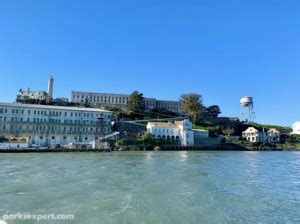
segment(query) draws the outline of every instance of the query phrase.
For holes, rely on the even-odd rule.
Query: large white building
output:
[[[173,123],[169,122],[168,123],[164,122],[148,122],[147,128],[147,132],[151,134],[154,137],[158,139],[163,139],[176,141],[182,145],[183,146],[193,146],[194,144],[194,132],[192,129],[192,124],[189,120],[186,120],[182,121],[177,121]]]
[[[24,137],[29,139],[29,146],[36,145],[43,147],[47,146],[52,147],[58,144],[62,145],[66,145],[70,143],[88,143],[92,141],[97,140],[105,135],[111,134],[111,112],[98,109],[69,107],[51,106],[13,103],[0,103],[0,137],[2,136],[7,138],[18,137]]]
[[[264,128],[262,131],[260,131],[253,127],[250,127],[242,133],[242,137],[248,141],[251,142],[255,143],[258,142],[265,142],[276,143],[280,142],[280,132],[277,130],[273,128],[270,129],[266,132]]]
[[[300,121],[298,121],[294,123],[292,128],[293,130],[292,134],[295,134],[300,135]]]
[[[112,106],[117,107],[123,109],[127,107],[128,101],[130,95],[126,94],[118,94],[102,93],[80,92],[76,91],[72,91],[71,96],[72,94],[72,102],[75,103],[82,103],[97,104],[105,106]],[[156,100],[155,98],[144,98],[144,100],[145,108],[151,110],[156,109],[170,111],[178,113],[182,113],[182,110],[181,103],[178,101]]]

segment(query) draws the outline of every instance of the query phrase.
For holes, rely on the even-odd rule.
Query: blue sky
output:
[[[144,96],[176,100],[183,93],[195,92],[203,95],[205,105],[217,104],[221,106],[224,116],[239,116],[239,98],[247,95],[254,96],[257,121],[262,123],[271,124],[291,125],[295,120],[300,120],[300,13],[300,2],[296,0],[244,0],[216,0],[212,1],[192,0],[188,1],[166,0],[87,1],[65,0],[0,0],[0,101],[9,102],[13,101],[19,89],[29,87],[33,90],[46,90],[48,74],[53,74],[55,81],[55,96],[70,96],[71,90],[120,93],[129,93],[135,90],[143,91]]]

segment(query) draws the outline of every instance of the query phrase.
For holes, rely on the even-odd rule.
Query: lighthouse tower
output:
[[[54,80],[52,76],[50,75],[49,79],[48,80],[48,93],[47,91],[48,95],[48,100],[51,101],[53,100],[53,88]]]

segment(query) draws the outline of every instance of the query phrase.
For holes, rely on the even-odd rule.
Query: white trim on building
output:
[[[255,143],[258,142],[269,142],[273,143],[280,142],[280,132],[277,130],[273,128],[269,129],[266,133],[264,129],[262,130],[264,131],[260,131],[253,127],[250,127],[242,133],[242,137],[248,141],[251,142]]]
[[[128,94],[120,94],[102,93],[82,92],[76,91],[72,91],[71,95],[72,95],[71,101],[74,103],[82,103],[97,104],[107,106],[107,105],[117,107],[123,109],[127,107],[128,101],[130,95]],[[146,109],[152,110],[155,109],[170,111],[176,112],[177,113],[181,113],[182,111],[181,103],[179,101],[159,100],[158,100],[154,98],[144,98],[144,102]]]
[[[66,145],[73,142],[77,143],[82,142],[87,143],[100,138],[104,135],[111,134],[111,121],[112,113],[108,111],[98,109],[54,106],[29,104],[7,103],[0,103],[0,136],[9,137],[29,137],[29,146],[38,145],[42,147],[47,146],[51,147],[58,144],[62,145]]]
[[[163,139],[176,141],[182,145],[183,146],[193,146],[194,144],[194,132],[192,129],[192,123],[188,120],[187,119],[183,121],[177,121],[173,123],[169,122],[168,123],[160,122],[148,122],[147,128],[147,132],[151,134],[153,136],[158,139]]]

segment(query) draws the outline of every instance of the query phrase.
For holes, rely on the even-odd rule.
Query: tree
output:
[[[200,117],[204,114],[204,107],[202,101],[202,96],[198,94],[192,93],[190,94],[184,94],[180,97],[180,101],[182,106],[183,113],[184,112],[191,116],[193,120],[193,122],[197,122]]]
[[[227,128],[222,131],[224,135],[229,136],[233,135],[235,132],[236,131],[232,128]]]
[[[139,91],[134,91],[129,97],[128,101],[128,105],[127,108],[129,112],[136,112],[143,111],[145,107],[144,104],[144,99],[143,94],[138,92]]]
[[[209,117],[216,118],[221,114],[221,110],[219,106],[217,105],[213,105],[206,108],[206,115]]]

